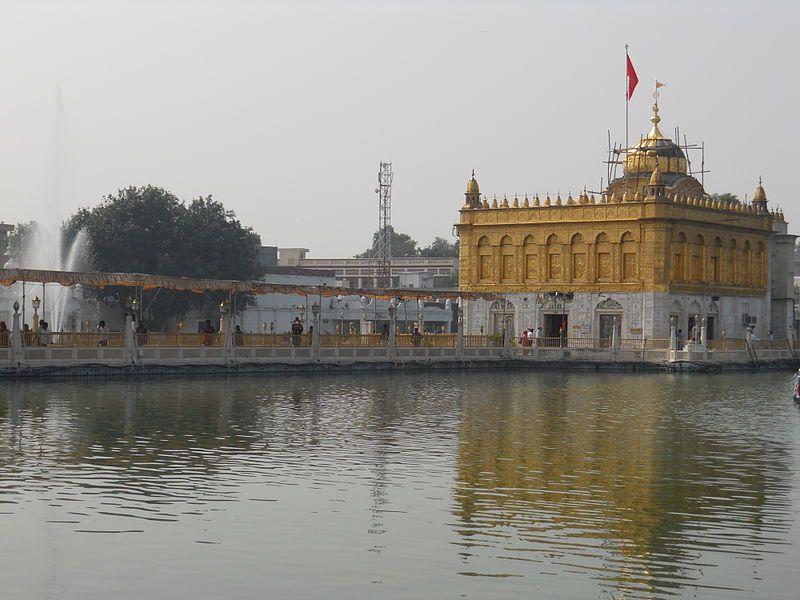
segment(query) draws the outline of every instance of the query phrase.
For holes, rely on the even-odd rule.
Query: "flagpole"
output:
[[[629,142],[628,138],[629,134],[628,129],[628,120],[629,98],[629,84],[628,61],[628,44],[625,45],[626,63],[626,72],[625,97],[626,101],[625,118],[625,152],[629,147]]]

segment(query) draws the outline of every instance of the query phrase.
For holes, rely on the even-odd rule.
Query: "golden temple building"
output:
[[[474,175],[468,182],[457,228],[460,241],[459,287],[463,291],[500,293],[501,300],[467,302],[464,313],[464,332],[495,334],[508,329],[515,336],[524,329],[542,327],[544,337],[610,338],[615,325],[621,338],[668,338],[672,321],[685,340],[702,325],[707,339],[744,337],[747,329],[763,339],[788,337],[793,323],[793,252],[795,236],[788,234],[783,214],[770,209],[760,181],[750,204],[710,196],[690,170],[684,150],[661,132],[658,103],[654,104],[651,131],[624,153],[622,176],[611,181],[603,193],[551,198],[529,197],[487,201]]]

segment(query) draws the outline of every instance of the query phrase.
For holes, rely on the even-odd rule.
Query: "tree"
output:
[[[397,233],[392,226],[389,226],[391,241],[391,249],[393,257],[411,257],[420,255],[416,240],[414,240],[407,234],[401,233]],[[369,258],[374,255],[377,251],[379,232],[375,232],[373,236],[372,249],[368,249],[362,253],[355,256],[355,258]]]
[[[419,250],[419,255],[425,257],[453,257],[457,258],[459,255],[459,248],[457,240],[451,243],[446,238],[436,237],[430,245]]]
[[[88,237],[93,269],[107,272],[135,272],[169,276],[247,280],[259,277],[261,273],[257,259],[261,239],[251,228],[242,226],[233,213],[209,196],[196,199],[187,206],[175,196],[161,188],[148,186],[126,188],[104,198],[100,205],[92,209],[82,208],[64,224],[66,238],[73,238],[83,229]],[[193,308],[215,309],[225,296],[225,292],[200,294],[155,289],[144,293],[142,305],[147,318],[158,324],[170,317],[181,316]],[[111,298],[114,304],[122,305],[131,291],[125,288],[97,291],[105,299]]]
[[[712,197],[714,199],[723,201],[737,203],[741,203],[737,195],[730,193],[722,193],[720,194],[713,194]]]

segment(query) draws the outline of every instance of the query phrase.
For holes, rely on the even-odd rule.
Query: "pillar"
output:
[[[314,317],[314,328],[312,332],[311,347],[311,357],[313,361],[318,361],[320,357],[320,317],[317,313]]]
[[[222,340],[223,356],[226,363],[233,362],[234,357],[233,332],[230,316],[222,315],[220,319],[220,329],[223,337]]]
[[[619,319],[615,316],[613,319],[612,331],[611,348],[611,353],[616,355],[619,351],[620,344],[619,331]]]
[[[390,320],[388,342],[388,354],[390,359],[393,360],[396,358],[396,352],[397,348],[396,341],[396,307],[392,304],[390,304],[389,311]]]
[[[125,314],[124,345],[125,350],[124,354],[126,362],[135,362],[136,354],[135,341],[133,323],[133,314]]]
[[[677,330],[676,317],[672,316],[670,319],[670,350],[675,350],[677,347]]]

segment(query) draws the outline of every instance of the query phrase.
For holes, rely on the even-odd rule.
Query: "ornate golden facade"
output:
[[[494,334],[543,326],[545,336],[592,337],[606,338],[618,323],[621,337],[668,337],[671,324],[706,341],[720,335],[743,337],[748,330],[760,336],[786,337],[793,323],[792,257],[795,236],[789,235],[782,213],[769,210],[765,191],[760,182],[751,204],[708,195],[691,171],[683,149],[661,133],[657,103],[653,108],[652,130],[624,152],[623,174],[598,195],[527,197],[487,201],[474,176],[469,180],[457,227],[460,240],[459,286],[463,292],[497,292],[504,297],[493,305],[477,302],[466,305],[464,330]]]
[[[577,197],[504,199],[500,202],[481,199],[478,184],[474,177],[468,183],[465,203],[460,212],[460,288],[465,291],[543,292],[555,289],[567,292],[651,291],[745,295],[764,295],[768,284],[767,269],[768,242],[775,222],[783,222],[783,214],[767,211],[765,192],[760,185],[753,205],[718,200],[703,193],[701,183],[686,173],[686,160],[679,148],[660,133],[656,108],[651,133],[629,151],[625,161],[625,176],[612,183],[600,197],[582,194]],[[683,195],[679,190],[696,190],[698,195]]]

